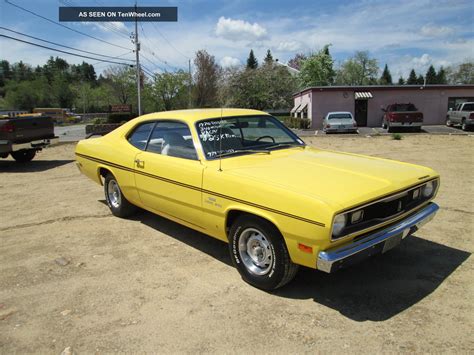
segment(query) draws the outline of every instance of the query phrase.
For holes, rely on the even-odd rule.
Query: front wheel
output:
[[[18,162],[20,163],[24,163],[29,162],[34,158],[36,154],[36,150],[32,149],[23,149],[25,150],[14,151],[16,152],[11,152],[12,157]]]
[[[106,175],[104,182],[104,191],[107,204],[111,211],[113,215],[118,217],[125,218],[131,216],[136,210],[136,206],[132,205],[125,197],[122,192],[115,177],[110,173]]]
[[[232,261],[234,265],[237,269],[244,281],[258,288],[265,290],[273,290],[283,286],[292,280],[296,274],[299,266],[292,262],[289,255],[281,233],[270,223],[264,220],[254,216],[240,216],[233,224],[230,230],[229,241],[229,249]]]
[[[453,124],[449,117],[447,117],[446,124],[446,126],[451,127],[453,126]]]

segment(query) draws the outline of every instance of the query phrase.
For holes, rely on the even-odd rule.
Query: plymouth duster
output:
[[[75,153],[79,170],[104,188],[105,198],[113,215],[124,218],[131,215],[139,207],[228,243],[231,260],[245,281],[261,289],[273,290],[291,281],[300,265],[330,273],[373,255],[388,252],[433,218],[439,206],[432,202],[439,187],[439,175],[431,169],[416,165],[373,157],[311,148],[277,119],[261,111],[241,109],[198,109],[155,113],[144,115],[130,121],[103,137],[79,141]]]

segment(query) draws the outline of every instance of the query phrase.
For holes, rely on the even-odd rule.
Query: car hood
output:
[[[353,154],[322,150],[306,147],[272,151],[271,155],[257,154],[230,158],[222,160],[222,168],[224,173],[239,177],[242,181],[253,180],[289,191],[317,199],[337,209],[345,209],[365,202],[379,196],[389,194],[438,175],[433,170],[420,166],[391,160]]]

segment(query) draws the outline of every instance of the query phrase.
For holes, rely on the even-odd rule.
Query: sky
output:
[[[142,63],[149,71],[157,72],[188,68],[188,59],[192,60],[197,50],[206,49],[224,67],[245,63],[251,48],[254,52],[261,63],[268,49],[280,62],[285,63],[297,53],[311,53],[328,44],[336,65],[340,65],[358,50],[368,50],[371,57],[376,58],[381,68],[387,63],[395,81],[400,75],[407,77],[412,68],[424,75],[431,64],[437,68],[474,60],[474,1],[454,0],[417,0],[405,1],[373,0],[351,1],[286,0],[260,1],[239,0],[223,1],[181,0],[139,1],[138,6],[178,6],[178,22],[142,22],[139,26],[139,38],[142,45]],[[129,38],[134,29],[134,23],[94,23],[64,22],[65,25],[116,45],[107,44],[74,32],[34,16],[15,7],[4,0],[0,0],[1,26],[16,31],[83,50],[128,59],[134,59],[133,46]],[[24,44],[0,37],[0,58],[13,62],[23,61],[32,65],[44,64],[49,57],[59,55],[71,63],[79,63],[83,60],[95,64],[96,71],[100,72],[107,68],[110,64],[79,58]],[[133,6],[133,1],[112,0],[7,0],[58,22],[58,6]],[[0,33],[30,41],[39,42],[0,29]]]

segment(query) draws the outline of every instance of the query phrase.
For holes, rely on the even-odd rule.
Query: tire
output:
[[[467,131],[468,130],[468,126],[466,125],[466,121],[467,120],[463,119],[461,125],[461,127],[463,131]]]
[[[387,129],[387,124],[384,122],[382,122],[382,129]]]
[[[16,161],[20,163],[24,163],[29,162],[34,158],[36,154],[36,150],[32,149],[23,149],[25,150],[14,151],[16,152],[11,152],[11,155],[15,160]]]
[[[453,123],[451,121],[449,117],[447,117],[446,124],[446,126],[451,127],[453,127]]]
[[[263,290],[270,291],[282,287],[293,279],[297,272],[299,266],[292,262],[281,234],[275,226],[265,220],[254,216],[246,215],[238,218],[231,227],[229,235],[229,250],[232,262],[240,274],[243,280],[253,286]]]
[[[132,204],[126,199],[121,190],[115,177],[110,173],[108,173],[105,178],[104,183],[104,192],[107,204],[111,211],[113,215],[121,218],[125,218],[131,216],[137,211],[137,207]]]
[[[388,124],[387,126],[387,132],[389,133],[393,132],[393,130]]]

